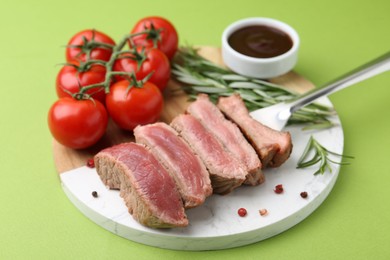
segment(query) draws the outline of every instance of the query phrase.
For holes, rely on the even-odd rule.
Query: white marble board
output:
[[[100,226],[115,234],[136,242],[156,247],[179,250],[213,250],[237,247],[257,242],[276,235],[292,227],[306,218],[325,200],[336,182],[339,171],[339,165],[333,165],[332,173],[327,172],[323,175],[313,175],[319,165],[304,169],[296,169],[296,165],[311,135],[329,150],[342,154],[344,140],[342,128],[339,119],[335,116],[334,121],[339,125],[332,128],[316,132],[303,131],[298,127],[290,127],[286,129],[291,132],[294,146],[290,159],[278,169],[265,169],[266,182],[259,186],[242,186],[226,196],[214,195],[208,198],[204,205],[186,211],[190,223],[189,227],[164,230],[145,227],[136,222],[129,213],[118,191],[109,190],[101,182],[95,170],[84,166],[60,174],[61,183],[66,194],[75,206],[86,216]],[[283,184],[284,190],[283,194],[276,194],[273,190],[277,184]],[[237,214],[237,210],[242,207],[249,213],[245,217],[241,217]],[[259,209],[267,209],[268,214],[264,216],[259,215]],[[303,199],[300,195],[304,191],[308,192],[308,197]],[[98,198],[92,196],[92,191],[97,191]],[[328,99],[324,99],[327,104],[332,105]],[[333,160],[340,161],[340,157]]]

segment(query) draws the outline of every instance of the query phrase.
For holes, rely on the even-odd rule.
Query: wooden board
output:
[[[122,142],[130,141],[134,141],[133,133],[119,129],[113,122],[109,122],[108,128],[106,133],[98,143],[89,149],[76,150],[65,147],[54,140],[52,146],[56,170],[59,174],[85,165],[87,160],[93,156],[102,149]],[[177,91],[180,87],[181,84],[171,79],[167,88],[164,92],[164,109],[160,120],[168,123],[177,115],[184,112],[189,103],[186,94],[181,91]],[[287,88],[292,89],[300,93],[306,92],[314,87],[312,83],[295,72],[290,72],[286,74],[271,80],[271,82],[285,86]],[[222,65],[223,63],[220,49],[213,47],[200,47],[200,54],[206,58],[218,64]]]

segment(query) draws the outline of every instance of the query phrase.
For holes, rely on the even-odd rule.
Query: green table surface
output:
[[[359,65],[390,50],[390,2],[386,0],[347,0],[307,1],[303,0],[285,1],[278,0],[266,1],[255,0],[225,1],[200,0],[196,1],[135,1],[131,0],[115,1],[68,0],[64,1],[3,1],[0,7],[0,76],[2,98],[0,104],[0,175],[0,259],[390,259],[390,159],[390,73],[380,75],[330,96],[341,119],[345,136],[345,153],[356,157],[349,166],[342,166],[339,177],[330,195],[320,207],[304,221],[281,234],[261,242],[234,249],[200,252],[189,252],[160,249],[136,243],[112,234],[85,217],[68,199],[62,189],[54,165],[52,150],[52,139],[46,121],[48,108],[56,99],[54,88],[55,77],[60,67],[55,65],[64,61],[64,46],[73,34],[85,28],[95,28],[105,32],[118,40],[131,29],[134,23],[144,16],[157,15],[166,17],[174,23],[179,33],[181,44],[220,46],[221,33],[225,27],[238,19],[256,16],[271,17],[287,22],[297,30],[301,38],[301,44],[298,65],[293,69],[317,85],[321,85]]]

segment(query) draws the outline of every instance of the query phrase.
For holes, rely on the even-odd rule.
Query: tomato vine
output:
[[[162,112],[163,102],[162,93],[170,77],[170,57],[167,56],[166,51],[170,55],[177,50],[177,32],[169,21],[160,17],[147,17],[140,20],[133,29],[130,34],[126,34],[117,44],[108,35],[96,30],[85,30],[78,33],[73,36],[66,47],[66,63],[57,75],[56,90],[59,98],[49,111],[48,120],[50,130],[54,138],[63,145],[77,149],[89,147],[98,141],[102,136],[107,125],[106,112],[119,127],[130,131],[139,124],[156,122]],[[93,113],[99,108],[99,115],[93,123],[93,118],[88,117],[88,113]],[[94,131],[99,133],[88,139],[85,133],[91,136]],[[93,106],[81,102],[92,101]],[[114,91],[122,94],[119,99]],[[90,129],[83,130],[79,126]],[[138,29],[143,23],[142,30]],[[81,140],[76,144],[75,139]],[[78,114],[73,113],[78,109]],[[67,118],[66,122],[62,118]],[[151,46],[150,41],[154,42]]]

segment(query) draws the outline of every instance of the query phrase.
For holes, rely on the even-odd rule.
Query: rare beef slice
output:
[[[133,218],[143,225],[155,228],[162,228],[183,227],[188,225],[188,220],[186,216],[181,198],[173,179],[150,152],[144,146],[134,143],[123,143],[100,151],[94,158],[97,172],[104,184],[112,188],[120,188],[120,195],[124,200]]]
[[[256,185],[264,182],[264,175],[261,170],[261,162],[254,149],[243,135],[237,125],[226,119],[218,107],[211,102],[206,94],[199,94],[196,101],[190,104],[186,111],[199,120],[211,133],[215,135],[218,140],[246,167],[247,173],[244,184],[251,185]]]
[[[158,121],[158,123],[135,127],[134,134],[137,142],[145,145],[165,168],[175,181],[184,203],[185,208],[190,208],[198,206],[204,203],[205,199],[212,194],[212,189],[209,174],[203,163],[198,156],[194,154],[188,144],[183,139],[179,137],[177,132],[173,128],[166,124]]]
[[[284,163],[290,156],[292,149],[292,144],[290,132],[277,131],[262,124],[251,117],[248,110],[245,105],[245,104],[240,95],[234,94],[228,97],[220,97],[217,105],[224,114],[231,120],[238,125],[241,130],[248,140],[249,140],[259,156],[263,166],[278,167]]]
[[[245,180],[247,173],[244,166],[228,151],[223,146],[196,118],[188,114],[183,114],[176,117],[170,124],[189,145],[195,154],[197,154],[202,160],[209,172],[214,194],[215,193],[222,194],[226,194],[230,192],[235,188],[241,185]]]

